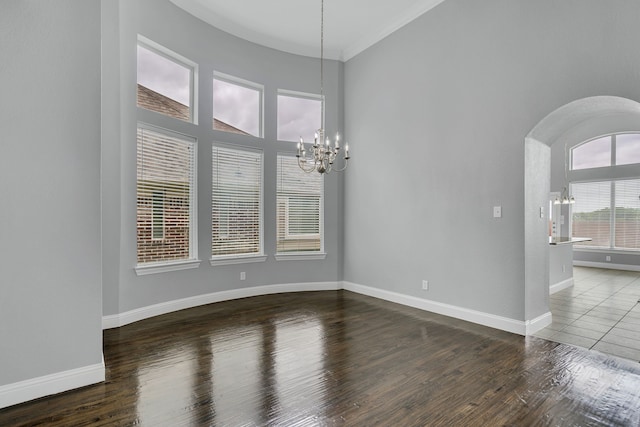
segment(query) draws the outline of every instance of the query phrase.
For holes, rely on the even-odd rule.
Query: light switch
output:
[[[496,218],[500,218],[502,217],[501,206],[494,206],[493,209],[493,217]]]

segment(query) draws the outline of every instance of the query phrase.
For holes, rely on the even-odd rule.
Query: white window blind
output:
[[[576,201],[572,208],[572,236],[577,237],[589,237],[593,241],[580,243],[580,246],[584,246],[609,248],[611,244],[610,234],[611,230],[611,181],[605,181],[603,182],[595,182],[575,183],[571,184],[571,192]]]
[[[640,179],[634,179],[630,180],[622,180],[614,182],[615,188],[615,247],[622,249],[640,249]]]
[[[262,151],[234,148],[214,145],[212,149],[212,259],[219,257],[227,257],[235,255],[259,255],[263,253],[262,234]]]
[[[137,134],[137,264],[169,262],[196,258],[195,249],[194,217],[195,213],[195,140],[166,131],[160,131],[144,126],[139,126]]]
[[[319,252],[323,250],[323,218],[322,213],[323,205],[324,183],[323,175],[316,172],[306,173],[299,168],[296,157],[285,155],[278,155],[277,162],[277,253],[294,252]]]

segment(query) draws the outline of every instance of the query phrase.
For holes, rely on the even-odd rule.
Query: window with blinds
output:
[[[615,228],[615,237],[614,242],[616,248],[633,249],[637,250],[640,249],[640,179],[634,179],[630,180],[623,180],[614,182],[615,188],[615,216],[614,220]]]
[[[609,248],[611,244],[610,234],[611,230],[611,181],[597,182],[575,183],[571,184],[571,193],[574,197],[576,201],[572,208],[572,236],[577,237],[588,237],[593,240],[589,242],[583,242],[578,246],[585,246],[605,248]]]
[[[315,172],[307,174],[299,168],[296,157],[278,154],[277,160],[277,253],[298,252],[321,252],[323,248],[323,218],[322,214],[323,206],[324,182],[323,175]]]
[[[593,241],[581,243],[580,246],[614,249],[640,250],[640,179],[578,183],[572,184],[571,190],[577,202],[573,205],[572,224],[572,231],[574,237],[591,237]]]
[[[181,135],[174,134],[168,131],[161,131],[145,125],[138,127],[137,138],[137,264],[158,263],[168,263],[176,261],[195,259],[195,153],[196,149],[195,140]]]
[[[218,145],[214,145],[212,149],[212,260],[242,256],[263,255],[262,230],[262,197],[263,155],[261,151],[235,148]]]

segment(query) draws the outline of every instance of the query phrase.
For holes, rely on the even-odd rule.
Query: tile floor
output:
[[[549,340],[579,346],[635,361],[640,361],[640,272],[636,272],[580,267],[574,267],[574,286],[549,296],[553,320],[553,324],[533,335]]]

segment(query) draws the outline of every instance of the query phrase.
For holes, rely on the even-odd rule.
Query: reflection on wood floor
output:
[[[264,296],[214,304],[156,317],[104,333],[107,382],[0,410],[0,425],[219,426],[496,426],[501,425],[640,426],[640,365],[594,352],[533,337],[527,338],[342,291],[326,291]]]

